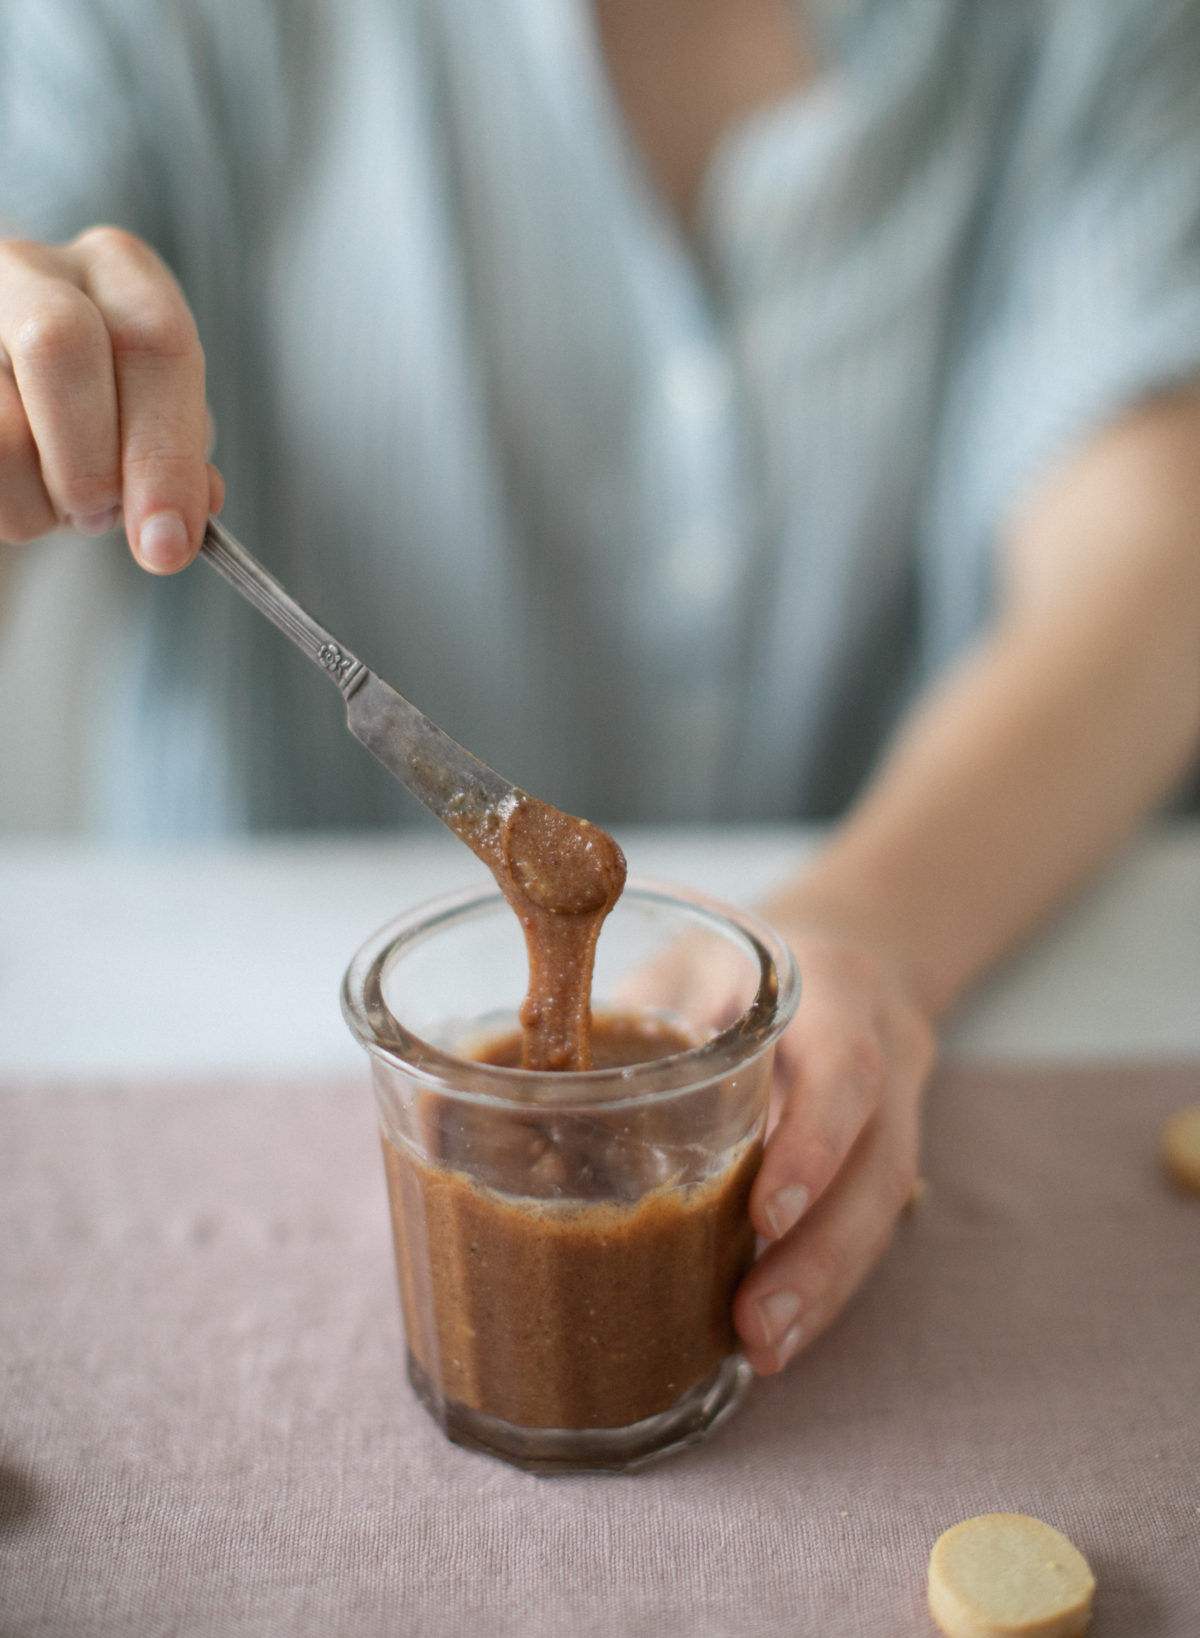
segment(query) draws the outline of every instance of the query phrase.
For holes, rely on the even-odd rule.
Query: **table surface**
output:
[[[120,853],[44,842],[0,844],[0,1630],[9,1638],[326,1638],[459,1638],[559,1638],[933,1638],[922,1604],[927,1551],[941,1529],[977,1511],[1029,1511],[1065,1529],[1094,1562],[1100,1584],[1094,1638],[1193,1638],[1200,1599],[1200,1203],[1167,1188],[1154,1155],[1163,1119],[1200,1095],[1200,825],[1154,830],[950,1022],[926,1126],[927,1194],[846,1316],[779,1377],[758,1384],[731,1426],[702,1448],[631,1478],[541,1481],[445,1444],[406,1389],[383,1191],[364,1066],[338,1012],[339,977],[357,944],[398,909],[484,877],[451,839],[430,835]],[[748,903],[782,877],[816,837],[792,829],[622,833],[633,870]]]
[[[341,974],[356,946],[392,915],[442,891],[487,880],[482,867],[447,835],[425,834],[358,840],[281,841],[123,852],[70,844],[10,841],[0,844],[0,1075],[77,1076],[344,1072],[361,1063],[337,1005]],[[944,1032],[948,1059],[1060,1060],[1200,1056],[1200,823],[1156,829],[1140,839],[1100,881],[963,1006]],[[811,830],[784,828],[618,831],[635,873],[685,883],[735,902],[750,903],[785,876],[816,839]]]
[[[707,1443],[633,1475],[541,1479],[447,1444],[407,1387],[379,1155],[362,1080],[0,1086],[0,1631],[8,1638],[563,1638],[937,1638],[922,1605],[931,1543],[958,1519],[996,1510],[1030,1513],[1066,1532],[1094,1566],[1099,1586],[1092,1638],[1195,1638],[1200,1597],[1200,1200],[1167,1188],[1154,1156],[1167,1113],[1198,1095],[1198,1066],[959,1067],[931,1086],[923,1167],[929,1188],[842,1319],[780,1375],[757,1383],[734,1419]]]

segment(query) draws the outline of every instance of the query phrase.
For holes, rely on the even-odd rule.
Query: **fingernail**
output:
[[[780,1289],[758,1300],[755,1306],[759,1316],[765,1340],[768,1345],[794,1320],[800,1309],[801,1299],[794,1290]]]
[[[779,1239],[791,1229],[803,1214],[809,1202],[810,1194],[806,1185],[790,1184],[781,1188],[764,1204],[763,1212],[770,1227],[772,1238]]]
[[[791,1327],[783,1338],[776,1346],[775,1351],[782,1364],[790,1360],[801,1344],[804,1334],[802,1325],[796,1324]]]
[[[167,573],[182,567],[189,555],[189,538],[182,515],[173,511],[164,511],[153,514],[143,522],[138,539],[138,556],[144,566],[154,572]]]
[[[120,507],[113,507],[104,511],[84,516],[74,515],[69,520],[72,529],[78,534],[91,537],[97,537],[107,533],[115,527],[120,517]]]

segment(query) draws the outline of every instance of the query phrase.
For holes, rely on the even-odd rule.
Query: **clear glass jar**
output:
[[[737,1350],[730,1315],[732,1296],[755,1250],[746,1204],[761,1152],[775,1042],[795,1011],[799,984],[787,946],[758,918],[682,889],[631,880],[600,936],[593,993],[597,1041],[633,1029],[641,1061],[577,1073],[543,1074],[477,1061],[489,1043],[514,1034],[527,971],[524,944],[515,916],[496,889],[467,892],[419,907],[380,930],[355,956],[342,987],[344,1016],[371,1059],[387,1175],[411,1382],[449,1438],[534,1471],[624,1469],[704,1436],[737,1404],[751,1374]],[[651,992],[668,999],[651,1009],[640,999]]]

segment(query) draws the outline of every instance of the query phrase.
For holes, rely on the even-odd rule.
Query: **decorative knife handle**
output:
[[[368,668],[340,643],[308,613],[233,535],[214,519],[209,518],[201,550],[204,556],[245,598],[290,638],[297,647],[331,676],[347,700],[370,673]]]

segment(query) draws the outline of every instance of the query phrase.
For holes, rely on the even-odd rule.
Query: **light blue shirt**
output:
[[[154,242],[183,282],[205,341],[230,525],[349,646],[477,753],[537,794],[598,820],[776,818],[832,814],[851,797],[912,693],[973,639],[988,614],[996,543],[1021,493],[1077,442],[1142,396],[1200,372],[1200,4],[1167,0],[844,0],[817,8],[825,67],[814,85],[730,132],[708,167],[693,243],[664,211],[626,134],[582,0],[0,0],[0,213],[33,236],[64,239],[96,220],[120,221]],[[123,833],[410,820],[415,807],[346,735],[337,693],[203,565],[168,583],[128,572],[139,637],[95,702],[96,823]]]

